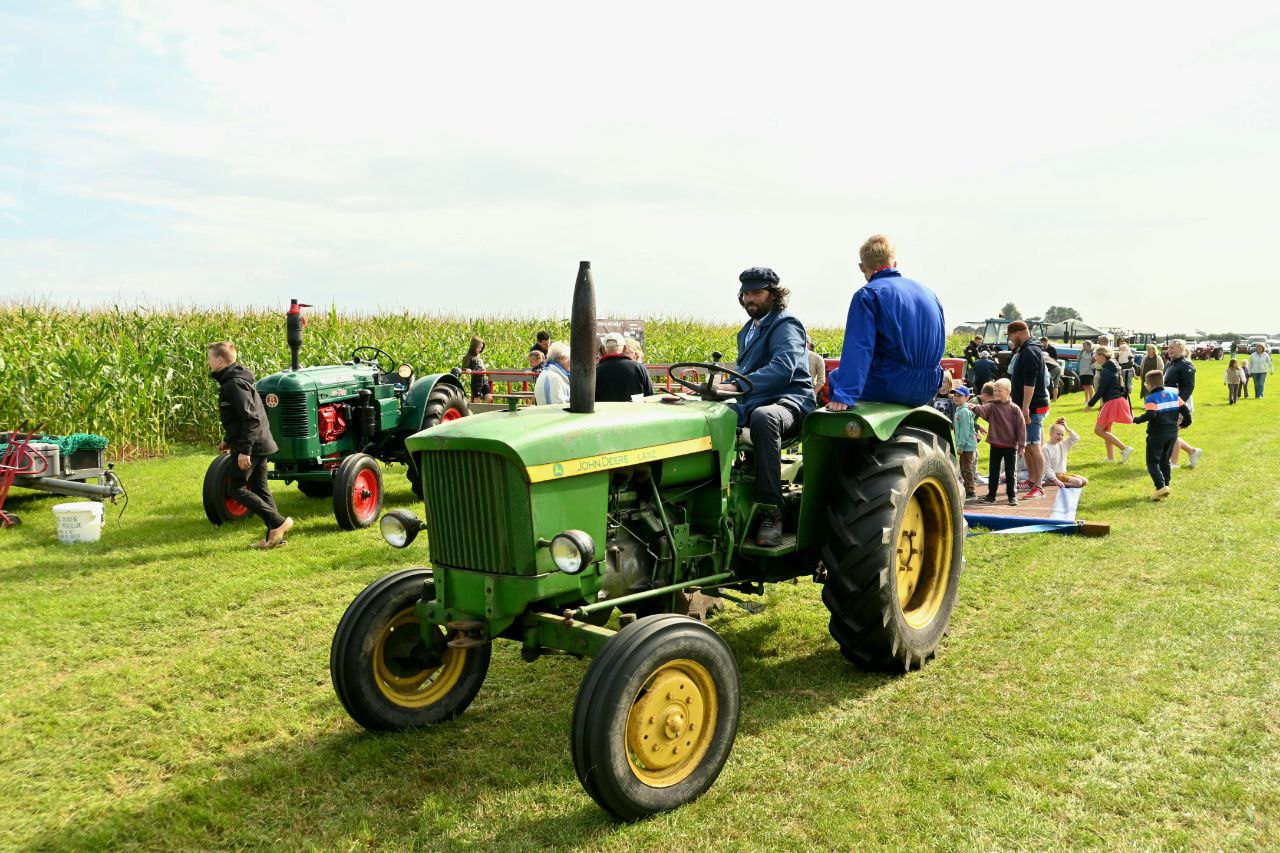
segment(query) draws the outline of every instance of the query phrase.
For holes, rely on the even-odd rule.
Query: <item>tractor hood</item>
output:
[[[257,387],[261,393],[274,392],[279,394],[294,391],[322,391],[324,397],[341,397],[353,395],[361,388],[369,387],[378,369],[373,365],[335,365],[305,368],[297,371],[283,371],[258,379]]]
[[[627,466],[709,450],[733,452],[736,438],[736,415],[732,409],[719,403],[687,402],[666,405],[650,397],[651,403],[597,403],[594,412],[576,414],[559,405],[523,407],[513,412],[493,412],[452,421],[415,434],[405,442],[410,452],[477,451],[498,454],[514,462],[531,482]]]

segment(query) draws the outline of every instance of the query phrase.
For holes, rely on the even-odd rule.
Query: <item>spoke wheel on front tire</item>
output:
[[[739,707],[739,680],[732,653],[716,632],[692,618],[670,614],[660,614],[640,619],[619,631],[592,662],[580,688],[574,710],[571,745],[577,774],[584,788],[601,807],[623,820],[633,820],[681,806],[703,794],[717,778],[727,759],[736,735]]]
[[[478,693],[487,673],[492,649],[488,643],[463,649],[449,646],[444,632],[437,626],[424,626],[414,611],[417,603],[425,597],[434,597],[431,570],[420,568],[392,573],[370,585],[354,600],[342,617],[333,639],[330,662],[332,683],[341,703],[355,721],[369,730],[395,730],[418,727],[451,719],[462,713]]]
[[[853,452],[843,461],[838,494],[827,509],[829,536],[821,555],[828,574],[822,597],[830,612],[829,630],[847,658],[866,669],[910,670],[936,655],[954,606],[963,559],[963,497],[956,458],[933,432],[909,427],[867,450]]]

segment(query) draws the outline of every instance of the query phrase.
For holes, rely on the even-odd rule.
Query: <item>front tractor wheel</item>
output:
[[[345,458],[336,470],[333,482],[333,500],[335,516],[340,529],[350,530],[368,527],[378,519],[383,501],[383,482],[381,470],[377,460],[366,454],[358,453]]]
[[[574,708],[571,747],[577,774],[584,788],[601,807],[622,820],[634,820],[678,807],[697,798],[711,786],[724,766],[735,739],[739,713],[739,677],[732,653],[717,632],[692,618],[661,613],[640,619],[619,631],[592,662],[581,685]]]
[[[232,480],[234,467],[237,463],[234,453],[217,455],[208,467],[203,483],[202,493],[204,510],[209,521],[216,526],[245,519],[249,514],[249,509],[232,496]]]
[[[344,614],[333,637],[330,662],[333,687],[348,714],[361,726],[375,731],[408,729],[449,720],[461,714],[476,696],[486,676],[492,649],[488,643],[465,648],[451,647],[440,627],[423,625],[413,610],[421,599],[435,597],[430,569],[418,568],[392,573],[370,585],[355,598]]]
[[[844,460],[838,493],[826,512],[831,530],[821,556],[828,573],[822,599],[830,612],[829,630],[846,657],[863,668],[908,671],[935,656],[955,603],[963,559],[963,498],[956,459],[936,435],[925,430],[906,428],[867,453],[852,453]]]

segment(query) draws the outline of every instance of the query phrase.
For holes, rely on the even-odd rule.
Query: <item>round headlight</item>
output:
[[[568,574],[577,574],[594,561],[594,543],[590,536],[583,531],[569,530],[559,534],[552,539],[550,549],[552,560],[559,570]]]
[[[393,547],[398,548],[405,548],[411,543],[422,528],[422,524],[412,512],[405,510],[394,510],[384,514],[379,523],[380,532],[385,541]]]
[[[403,379],[409,379],[413,374],[413,367],[407,364],[403,364],[399,366],[397,373],[399,377]]]

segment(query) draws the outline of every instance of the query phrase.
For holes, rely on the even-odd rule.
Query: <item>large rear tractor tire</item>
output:
[[[345,458],[336,470],[333,483],[333,501],[335,517],[340,528],[346,530],[365,528],[377,521],[383,504],[383,483],[381,469],[377,460],[367,454],[357,453]]]
[[[965,529],[958,463],[946,444],[930,431],[908,427],[866,452],[851,453],[843,460],[838,493],[828,506],[829,538],[821,553],[827,573],[822,599],[830,612],[829,630],[847,659],[866,669],[908,671],[935,656],[955,603],[963,559]]]
[[[235,454],[219,454],[209,465],[203,483],[202,494],[204,510],[209,521],[216,526],[245,519],[250,513],[248,508],[232,497],[232,476],[236,462]]]
[[[579,690],[572,718],[571,747],[577,774],[584,788],[601,807],[622,820],[635,820],[677,807],[696,799],[714,783],[727,759],[735,739],[739,713],[739,678],[733,655],[721,637],[704,624],[685,616],[661,614],[638,619],[618,632],[591,663]]]
[[[333,687],[346,711],[358,724],[372,731],[398,730],[419,727],[452,719],[464,712],[477,694],[488,672],[492,647],[488,643],[463,649],[448,646],[445,633],[437,626],[424,627],[413,611],[419,600],[435,597],[431,569],[417,568],[394,572],[371,584],[354,599],[339,622],[331,647],[330,665]]]
[[[462,390],[446,382],[441,382],[434,386],[427,399],[421,429],[425,430],[442,423],[469,416],[470,410],[466,396]],[[420,469],[412,457],[408,466],[407,475],[414,493],[420,501],[424,498],[423,484]]]

